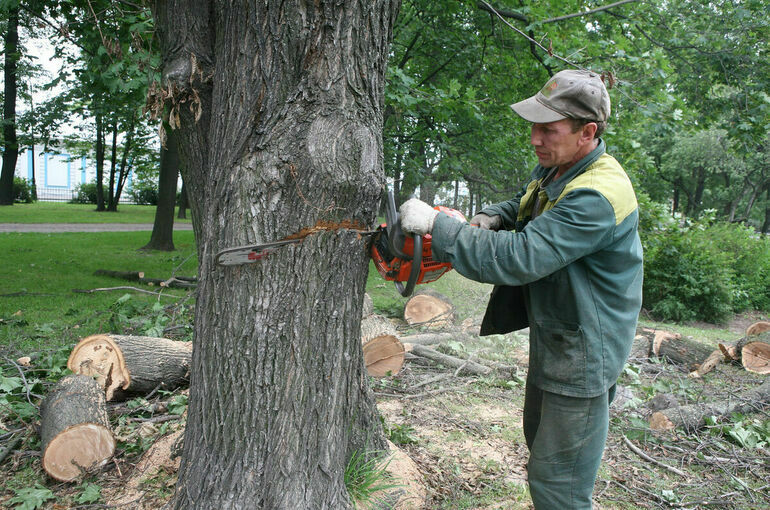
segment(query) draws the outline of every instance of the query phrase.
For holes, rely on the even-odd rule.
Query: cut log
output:
[[[770,322],[764,321],[760,321],[753,324],[747,328],[746,333],[746,337],[751,336],[758,335],[762,333],[770,331]]]
[[[112,270],[98,269],[93,274],[97,276],[105,276],[143,283],[151,286],[156,285],[164,287],[171,287],[193,289],[197,287],[196,281],[190,277],[173,277],[166,280],[154,278],[149,278],[145,277],[145,273],[140,271],[116,271]]]
[[[465,342],[472,339],[471,335],[461,330],[457,330],[455,331],[446,331],[430,333],[421,333],[399,337],[403,344],[435,345],[451,341]]]
[[[81,340],[70,354],[67,365],[74,373],[95,377],[104,390],[107,400],[123,400],[134,395],[146,395],[158,388],[168,390],[172,390],[189,383],[189,372],[192,354],[192,342],[181,342],[162,338],[138,336],[110,335],[92,335]]]
[[[652,352],[652,340],[650,337],[643,335],[638,335],[634,338],[629,358],[632,360],[648,360]]]
[[[427,346],[416,344],[412,346],[411,354],[422,357],[452,368],[462,368],[462,372],[474,375],[487,375],[494,371],[492,368],[480,364],[472,361],[458,358],[441,353]]]
[[[651,429],[656,430],[671,430],[677,428],[682,428],[689,432],[694,431],[704,426],[706,418],[712,416],[721,417],[735,412],[744,413],[755,411],[770,403],[770,379],[767,379],[759,386],[723,401],[708,403],[693,404],[669,408],[653,413],[649,422]]]
[[[364,297],[363,315],[361,323],[361,337],[364,360],[368,375],[379,378],[397,374],[403,366],[405,353],[403,344],[397,337],[397,332],[395,327],[389,319],[374,313],[371,299],[366,293]]]
[[[745,369],[751,372],[765,375],[770,373],[770,331],[755,331],[752,335],[748,335],[738,340],[734,345],[720,344],[719,347],[724,354],[725,358],[740,362]]]
[[[429,289],[422,289],[410,298],[405,305],[403,317],[408,324],[414,326],[421,326],[433,329],[445,328],[453,323],[455,307],[447,297]]]
[[[104,465],[114,453],[115,443],[109,424],[104,393],[101,386],[91,377],[73,374],[63,378],[56,384],[43,401],[41,407],[41,437],[42,465],[45,471],[53,478],[60,481],[70,481],[76,479],[85,470]]]
[[[692,377],[700,377],[715,367],[722,359],[721,351],[715,349],[693,339],[684,337],[680,334],[653,329],[652,352],[655,356],[667,359],[674,363],[684,366]],[[642,333],[647,337],[651,330],[645,329]]]
[[[380,335],[366,342],[363,346],[364,361],[368,374],[373,377],[383,377],[395,375],[400,371],[403,365],[405,356],[404,345],[394,335]]]

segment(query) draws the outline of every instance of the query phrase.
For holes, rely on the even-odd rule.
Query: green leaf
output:
[[[18,388],[22,388],[22,381],[20,377],[6,377],[0,374],[0,391],[3,391],[9,393],[13,391]]]
[[[11,503],[18,503],[18,505],[14,508],[18,510],[34,510],[40,508],[47,500],[54,499],[54,495],[52,491],[37,484],[35,488],[19,489],[14,489],[16,495],[8,501]]]
[[[84,483],[82,487],[83,490],[78,497],[77,502],[82,504],[93,503],[97,502],[101,497],[101,487],[93,483]]]

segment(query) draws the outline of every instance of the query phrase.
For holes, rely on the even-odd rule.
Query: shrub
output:
[[[656,204],[640,200],[640,214],[643,203],[648,210],[641,215],[642,239],[645,250],[644,306],[656,317],[678,321],[701,320],[718,323],[726,321],[732,313],[753,309],[770,310],[770,241],[761,237],[751,228],[741,225],[714,221],[714,214],[707,211],[701,220],[688,224],[682,224],[670,215],[659,215],[665,209]]]
[[[129,193],[129,194],[134,202],[139,205],[157,205],[158,199],[158,192],[157,185],[149,182],[139,182],[135,181]]]
[[[683,322],[697,320],[702,320],[714,323],[723,323],[728,319],[732,311],[732,300],[733,292],[732,275],[726,254],[716,249],[715,245],[705,241],[702,237],[690,231],[672,230],[657,234],[647,239],[645,254],[645,278],[643,296],[644,306],[655,316],[663,319]]]
[[[83,183],[76,186],[76,194],[70,201],[70,203],[89,204],[97,204],[97,195],[96,182],[91,182],[89,183]]]
[[[31,182],[26,179],[19,177],[14,177],[13,182],[13,196],[15,202],[24,203],[30,203],[34,202],[34,191]]]

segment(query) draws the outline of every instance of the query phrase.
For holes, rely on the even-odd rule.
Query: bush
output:
[[[734,313],[751,309],[770,310],[770,240],[762,238],[752,229],[741,225],[714,221],[713,215],[706,214],[703,219],[688,225],[681,225],[674,219],[660,215],[660,205],[645,203],[647,211],[641,215],[642,237],[645,253],[644,307],[657,317],[666,320],[685,321],[702,320],[714,323],[724,322]]]
[[[733,276],[728,268],[729,261],[723,252],[718,251],[713,244],[706,242],[699,236],[692,232],[678,232],[674,230],[655,235],[647,240],[645,252],[645,278],[643,294],[644,305],[653,315],[662,319],[683,322],[701,320],[713,323],[724,323],[732,314]]]
[[[96,182],[92,182],[90,183],[82,183],[75,187],[76,194],[70,201],[70,203],[89,204],[97,204],[97,191]]]
[[[13,193],[14,201],[20,203],[30,203],[34,202],[34,191],[31,182],[26,179],[19,177],[14,177],[13,182]]]
[[[134,182],[132,189],[128,192],[134,202],[139,205],[157,205],[158,199],[158,190],[156,184],[145,182]]]

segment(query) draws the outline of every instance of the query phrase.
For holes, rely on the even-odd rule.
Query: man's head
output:
[[[534,96],[510,106],[513,110],[523,118],[533,123],[531,140],[540,164],[544,167],[560,166],[559,175],[593,150],[598,142],[598,138],[604,130],[610,111],[610,103],[607,91],[599,76],[587,71],[566,70],[558,73]]]

